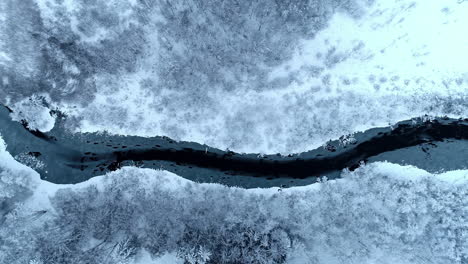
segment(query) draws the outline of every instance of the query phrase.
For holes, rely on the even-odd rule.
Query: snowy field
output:
[[[106,131],[115,134],[146,136],[167,136],[177,140],[191,141],[240,152],[273,153],[296,153],[312,149],[341,136],[422,116],[468,117],[468,0],[371,0],[259,1],[41,0],[1,0],[0,5],[0,102],[13,109],[12,120],[27,120],[31,129],[50,131],[54,126],[54,118],[48,111],[58,108],[67,115],[67,129],[77,132]],[[382,162],[367,164],[353,172],[342,171],[342,179],[318,182],[304,187],[257,189],[245,189],[189,181],[167,171],[126,167],[75,185],[57,185],[41,180],[38,173],[10,157],[0,136],[0,263],[52,264],[56,263],[153,264],[258,263],[323,264],[354,263],[468,264],[468,170],[450,171],[432,174],[418,168]]]

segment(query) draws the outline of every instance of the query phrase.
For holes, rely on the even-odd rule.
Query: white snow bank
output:
[[[43,105],[42,100],[46,100],[44,96],[35,95],[28,98],[26,98],[10,106],[14,112],[10,114],[12,120],[20,122],[23,120],[27,121],[29,129],[34,130],[38,130],[43,132],[47,132],[51,130],[54,126],[55,122],[55,118],[49,113],[50,109]]]
[[[76,260],[84,258],[85,254],[80,248],[100,244],[106,235],[107,246],[96,249],[92,259],[98,263],[106,256],[136,263],[151,260],[157,262],[158,258],[203,263],[207,259],[220,263],[236,260],[259,263],[274,263],[284,259],[288,263],[464,263],[468,256],[468,170],[453,171],[435,175],[413,167],[380,162],[367,165],[354,172],[343,172],[342,179],[280,190],[276,188],[247,190],[219,185],[194,183],[169,172],[129,167],[74,185],[56,185],[38,180],[38,174],[16,162],[3,150],[0,154],[1,190],[6,191],[11,181],[5,181],[5,175],[14,176],[24,175],[16,180],[35,183],[26,186],[35,191],[14,212],[0,229],[0,236],[7,238],[8,244],[0,244],[0,260],[16,263],[46,256],[62,256]],[[60,255],[62,245],[60,241],[75,241],[66,255]],[[19,257],[12,249],[30,241],[42,241],[28,244]],[[39,212],[44,212],[39,221],[29,219]],[[84,235],[75,238],[71,229]],[[11,230],[27,230],[20,234]],[[117,248],[110,252],[105,248]]]
[[[148,136],[165,135],[175,139],[205,143],[214,147],[242,152],[285,153],[300,152],[320,146],[323,142],[351,133],[378,126],[385,126],[403,120],[424,115],[460,117],[468,117],[468,72],[466,68],[468,37],[464,34],[468,20],[468,1],[410,0],[396,1],[386,0],[374,2],[361,18],[353,18],[337,12],[326,27],[308,40],[304,40],[291,59],[280,66],[269,70],[270,80],[286,84],[272,90],[253,90],[241,85],[230,91],[213,89],[200,91],[194,88],[183,92],[158,87],[157,92],[145,87],[145,81],[154,77],[145,66],[138,71],[118,76],[110,75],[96,75],[96,85],[99,89],[94,101],[87,107],[62,106],[70,115],[82,118],[78,131],[85,132],[106,130],[116,134]],[[140,64],[157,66],[158,42],[153,40]]]

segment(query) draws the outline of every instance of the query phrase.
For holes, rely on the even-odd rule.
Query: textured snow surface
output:
[[[13,111],[10,116],[11,116],[12,120],[19,121],[27,120],[28,128],[32,130],[38,130],[44,132],[50,131],[54,127],[55,121],[54,117],[49,113],[51,111],[43,104],[43,100],[46,100],[45,97],[35,96],[35,95],[17,102],[10,107]]]
[[[370,164],[351,173],[343,172],[343,180],[323,181],[309,186],[284,189],[250,189],[231,188],[216,184],[200,184],[189,181],[168,172],[130,167],[75,185],[56,185],[40,180],[36,172],[17,162],[3,149],[0,153],[0,175],[2,211],[2,224],[0,228],[0,263],[81,263],[185,263],[255,263],[467,263],[468,256],[468,171],[454,171],[433,175],[417,168],[386,163]]]
[[[113,133],[147,136],[164,135],[177,139],[205,143],[215,147],[243,152],[284,153],[299,152],[319,146],[328,140],[342,135],[423,115],[448,115],[454,117],[466,117],[468,112],[467,98],[468,94],[468,38],[466,33],[468,2],[457,0],[314,1],[308,4],[304,1],[239,1],[170,1],[157,3],[152,1],[133,1],[29,0],[25,1],[7,0],[0,4],[7,22],[0,27],[3,36],[0,60],[0,72],[5,90],[0,93],[14,102],[39,92],[49,94],[51,104],[69,113],[69,128],[82,132],[107,130]]]
[[[115,133],[145,135],[163,134],[174,138],[205,143],[220,148],[248,152],[282,153],[299,152],[316,147],[331,138],[377,126],[384,126],[402,120],[426,114],[435,115],[466,116],[468,112],[467,100],[468,92],[468,37],[461,32],[466,32],[468,4],[455,1],[378,1],[366,10],[366,14],[356,20],[345,13],[336,13],[325,28],[298,45],[294,50],[291,59],[282,61],[281,65],[267,68],[268,81],[258,84],[259,88],[240,83],[235,84],[233,91],[219,90],[197,91],[195,86],[185,97],[186,92],[163,91],[157,96],[141,97],[148,91],[135,82],[145,74],[131,74],[124,77],[118,94],[105,92],[88,108],[79,110],[75,115],[86,116],[81,123],[81,131],[109,130]],[[277,85],[274,89],[266,89],[270,81]],[[123,115],[129,118],[119,119]]]
[[[15,111],[11,116],[16,121],[26,120],[30,129],[49,131],[55,122],[50,110],[57,108],[68,115],[67,128],[79,132],[103,131],[144,136],[168,136],[175,139],[205,143],[214,147],[242,152],[287,153],[309,150],[339,136],[424,115],[435,116],[468,117],[468,0],[325,0],[257,1],[181,0],[161,1],[139,0],[0,0],[0,102]],[[6,150],[0,136],[0,263],[54,264],[75,263],[131,264],[203,263],[390,263],[468,263],[468,170],[431,174],[417,168],[386,163],[371,163],[353,172],[343,171],[341,179],[286,189],[242,189],[213,184],[194,183],[169,172],[129,167],[74,185],[57,185],[41,180],[32,167],[44,165],[21,156],[13,158]]]

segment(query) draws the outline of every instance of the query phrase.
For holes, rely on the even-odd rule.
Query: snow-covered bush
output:
[[[13,209],[16,203],[20,203],[30,196],[33,192],[34,185],[32,184],[31,171],[30,169],[22,165],[18,168],[13,169],[8,166],[4,166],[8,162],[14,162],[12,158],[9,161],[5,153],[0,148],[0,221],[9,211]],[[0,145],[2,144],[1,136],[0,138]]]
[[[127,167],[77,185],[54,185],[38,179],[38,174],[15,161],[4,149],[4,143],[0,141],[0,197],[2,206],[0,228],[0,263],[109,263],[137,263],[142,259],[172,256],[187,263],[413,263],[467,263],[468,256],[468,171],[454,171],[433,175],[415,168],[386,163],[367,164],[353,172],[342,172],[343,179],[330,181],[324,180],[308,186],[283,189],[242,189],[213,184],[194,183],[169,172]]]
[[[28,230],[21,234],[1,233],[15,238],[17,245],[26,239],[29,243],[29,255],[48,263],[132,263],[138,260],[141,252],[148,252],[154,257],[174,252],[188,263],[412,263],[465,263],[468,255],[468,183],[466,170],[438,175],[432,175],[418,169],[383,163],[369,164],[354,172],[343,172],[344,180],[325,181],[309,186],[286,189],[247,190],[212,184],[199,184],[188,181],[168,172],[128,167],[78,186],[62,188],[51,198],[52,208],[41,218],[43,223],[34,227],[33,222],[20,224]],[[15,259],[17,252],[5,250],[3,259]]]
[[[185,0],[158,1],[78,0],[2,0],[0,4],[0,102],[10,99],[11,105],[36,94],[48,94],[52,104],[68,114],[67,127],[83,132],[99,131],[146,136],[165,135],[174,139],[206,143],[214,147],[242,152],[285,153],[300,152],[317,147],[325,141],[359,131],[427,114],[437,116],[466,117],[468,111],[466,62],[468,58],[465,51],[466,36],[460,33],[467,27],[468,1],[407,0],[397,1],[344,0],[236,1],[207,0],[203,1]]]
[[[44,213],[41,208],[31,208],[25,205],[31,198],[37,186],[37,179],[38,175],[31,169],[15,161],[11,155],[5,149],[6,146],[0,134],[0,263],[27,263],[34,258],[36,250],[34,240],[37,235],[37,230],[33,232],[31,230],[35,229],[37,224],[36,220],[41,217]]]
[[[35,95],[24,99],[14,104],[10,105],[13,111],[10,115],[13,120],[21,122],[26,120],[27,126],[30,130],[39,130],[43,132],[49,131],[53,128],[55,121],[54,117],[49,113],[50,109],[46,107],[47,103],[47,99],[43,96]]]

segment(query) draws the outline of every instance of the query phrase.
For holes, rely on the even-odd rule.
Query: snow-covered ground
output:
[[[326,27],[300,41],[290,58],[273,67],[266,67],[268,78],[257,87],[252,87],[246,82],[240,82],[230,90],[212,87],[201,89],[188,85],[186,90],[167,89],[161,86],[156,94],[144,85],[144,80],[155,78],[147,70],[155,67],[156,58],[161,54],[156,37],[145,50],[149,54],[139,62],[143,65],[138,71],[120,75],[96,75],[97,93],[92,103],[85,107],[63,106],[71,115],[81,118],[77,130],[82,132],[107,130],[118,134],[129,134],[145,136],[164,135],[177,139],[205,143],[214,147],[244,152],[283,153],[299,152],[314,148],[333,138],[377,126],[385,126],[407,119],[424,115],[463,117],[468,115],[467,97],[468,93],[468,37],[464,33],[468,24],[468,2],[453,0],[426,0],[406,1],[380,0],[365,8],[362,16],[354,18],[348,13],[336,12],[327,23]],[[226,72],[224,79],[237,72]]]
[[[282,7],[284,14],[260,13],[274,8],[269,1],[250,6],[244,4],[204,2],[202,6],[190,1],[177,1],[159,7],[146,1],[98,1],[94,3],[81,1],[27,0],[37,3],[37,10],[26,16],[27,8],[3,6],[0,11],[8,10],[6,20],[13,22],[2,31],[15,30],[15,36],[4,40],[0,65],[6,65],[3,72],[14,72],[16,75],[2,75],[3,85],[17,85],[0,96],[9,99],[16,108],[26,107],[20,118],[27,117],[31,104],[24,104],[34,93],[46,94],[52,106],[68,112],[70,129],[81,132],[108,130],[113,133],[146,136],[164,135],[175,139],[205,143],[214,147],[242,152],[291,153],[309,150],[339,136],[424,115],[466,117],[468,112],[467,98],[468,92],[468,38],[466,33],[468,1],[440,0],[318,1],[309,4],[311,8],[302,13],[301,1]],[[44,115],[45,121],[39,122],[37,116],[30,115],[37,127],[47,130],[53,123]],[[244,16],[232,16],[234,8]],[[287,14],[300,19],[289,19]],[[42,54],[36,49],[43,46]],[[218,12],[227,12],[223,17]]]
[[[124,135],[165,136],[241,152],[290,153],[309,150],[339,136],[424,115],[468,118],[468,0],[439,0],[315,1],[304,7],[305,1],[160,1],[158,6],[149,0],[107,1],[61,0],[1,0],[0,5],[0,102],[13,108],[13,120],[27,120],[30,128],[48,131],[55,125],[49,110],[57,107],[68,115],[67,126],[78,132],[103,131]],[[191,182],[169,172],[129,167],[74,185],[57,185],[41,180],[34,170],[15,161],[0,141],[0,263],[46,264],[53,263],[214,263],[468,263],[468,170],[431,174],[414,167],[385,163],[370,163],[353,172],[344,171],[341,179],[285,189],[245,189]],[[15,157],[30,166],[41,166],[33,161]]]
[[[249,189],[231,188],[216,184],[202,184],[191,182],[169,172],[129,167],[74,185],[56,185],[40,180],[38,174],[31,169],[15,161],[3,148],[0,153],[0,198],[3,204],[2,223],[0,227],[0,263],[81,263],[184,263],[204,263],[210,259],[216,263],[283,263],[289,263],[466,263],[468,256],[468,170],[454,171],[433,175],[417,168],[386,163],[372,163],[353,172],[342,172],[343,179],[321,182],[308,186],[283,189]]]
[[[34,95],[30,97],[10,105],[10,107],[13,111],[10,116],[13,120],[20,122],[23,120],[27,120],[28,124],[28,128],[32,130],[38,130],[44,132],[48,132],[53,128],[55,124],[55,120],[53,116],[49,113],[50,109],[43,105],[43,101],[47,97],[43,96]]]

